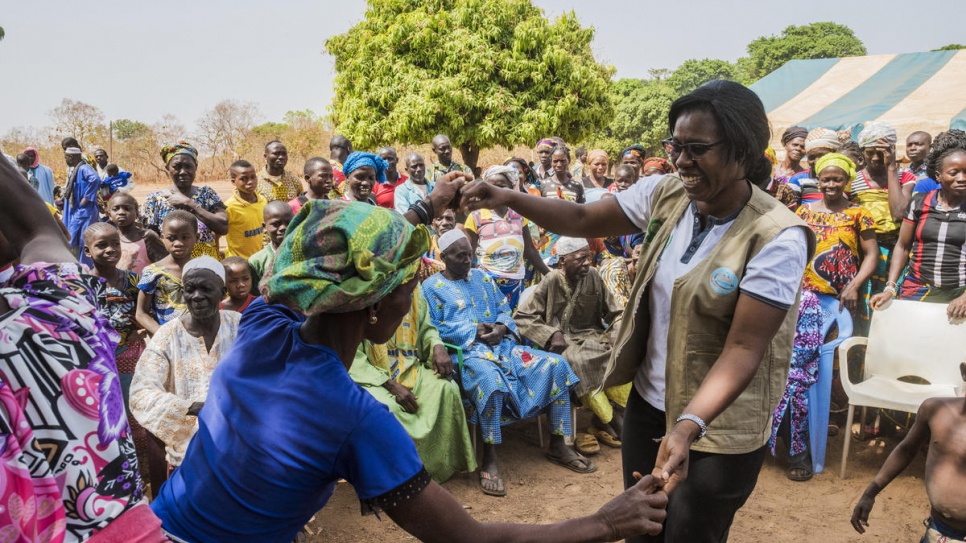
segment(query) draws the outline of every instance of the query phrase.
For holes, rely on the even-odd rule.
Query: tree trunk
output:
[[[467,165],[474,173],[477,178],[480,177],[480,171],[477,166],[477,162],[479,157],[479,149],[475,144],[469,143],[463,143],[458,146],[460,150],[462,159],[465,165]]]

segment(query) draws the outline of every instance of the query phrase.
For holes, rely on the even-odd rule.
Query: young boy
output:
[[[963,398],[929,398],[919,407],[915,423],[907,435],[888,457],[877,475],[865,491],[854,509],[851,522],[856,531],[864,533],[875,498],[890,482],[910,464],[923,444],[929,443],[925,467],[925,484],[931,507],[931,516],[927,521],[927,531],[920,542],[962,542],[966,537],[966,472],[966,405]],[[966,361],[960,364],[962,378],[966,382]]]
[[[324,158],[320,157],[314,157],[307,160],[304,165],[303,172],[305,181],[308,186],[308,190],[288,202],[292,209],[293,213],[298,213],[302,206],[311,199],[328,199],[333,186],[333,181],[334,177],[333,168],[330,162]]]
[[[248,261],[240,256],[229,256],[222,261],[226,274],[226,287],[228,297],[219,304],[220,310],[235,311],[242,313],[257,296],[250,293],[252,286],[252,276]]]
[[[227,236],[227,245],[226,256],[239,256],[247,259],[263,248],[263,212],[267,202],[266,198],[256,192],[258,177],[255,169],[247,160],[237,160],[230,166],[229,171],[235,190],[233,196],[227,200],[226,204],[229,226]]]
[[[251,270],[251,278],[252,282],[251,291],[255,296],[259,294],[258,287],[261,279],[264,275],[267,268],[274,259],[276,251],[282,242],[289,224],[294,216],[292,209],[287,203],[280,201],[274,201],[267,204],[264,209],[264,225],[265,231],[270,241],[264,248],[249,258],[249,263]]]

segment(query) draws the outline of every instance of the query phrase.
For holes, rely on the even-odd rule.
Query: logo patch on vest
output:
[[[723,295],[729,294],[736,290],[738,286],[738,279],[735,273],[731,270],[722,266],[712,272],[710,278],[710,287],[717,293]]]

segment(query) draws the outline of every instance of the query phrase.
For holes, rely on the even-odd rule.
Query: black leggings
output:
[[[732,455],[690,451],[689,474],[685,482],[677,487],[669,499],[668,514],[662,533],[657,536],[645,536],[627,539],[627,543],[657,543],[661,542],[714,543],[727,541],[734,515],[742,506],[755,488],[765,453],[765,446],[749,453]],[[655,465],[661,439],[666,433],[665,413],[653,407],[632,389],[627,404],[623,421],[622,456],[625,489],[636,483],[631,473],[637,471],[644,475],[650,474]]]

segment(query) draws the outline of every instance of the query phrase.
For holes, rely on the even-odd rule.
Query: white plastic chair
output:
[[[848,416],[844,434],[844,442],[840,478],[845,478],[855,406],[861,406],[915,413],[923,401],[932,397],[957,397],[964,388],[958,364],[966,358],[966,323],[959,321],[951,323],[946,314],[947,304],[899,300],[893,300],[874,313],[868,338],[856,337],[845,340],[836,350],[841,366],[840,375],[843,388],[849,399]],[[867,345],[863,381],[856,383],[851,382],[847,369],[847,357],[850,350],[857,345]],[[904,377],[918,377],[930,384],[915,384],[898,380]]]

